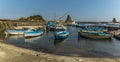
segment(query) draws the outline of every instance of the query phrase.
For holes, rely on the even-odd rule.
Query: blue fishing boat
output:
[[[56,30],[55,29],[55,22],[53,21],[49,21],[47,24],[46,29],[52,31]]]
[[[35,37],[43,34],[44,32],[44,30],[31,30],[33,31],[25,32],[24,35],[26,37]]]
[[[69,33],[68,31],[59,31],[55,33],[55,39],[64,39],[68,37]]]

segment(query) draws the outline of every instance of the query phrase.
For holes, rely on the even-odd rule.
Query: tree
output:
[[[45,22],[45,21],[42,16],[38,15],[32,15],[34,16],[29,16],[27,19],[30,21],[38,21]]]
[[[19,18],[18,20],[22,21],[26,21],[27,19],[24,17]]]

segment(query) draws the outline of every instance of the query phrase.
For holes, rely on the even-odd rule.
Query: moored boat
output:
[[[88,32],[81,32],[80,30],[79,34],[80,32],[80,36],[85,37],[92,38],[96,38],[96,39],[100,38],[98,39],[103,38],[101,39],[108,38],[112,38],[114,36],[112,34],[103,32],[90,32],[92,33]]]
[[[24,35],[26,37],[34,37],[42,35],[44,32],[44,30],[32,30],[34,31],[25,32]]]
[[[102,38],[104,39],[105,38],[112,38],[114,36],[108,32],[107,29],[102,28],[104,27],[83,27],[85,28],[81,28],[79,32],[80,34],[80,36],[84,37],[93,38],[97,38],[95,39],[100,38],[98,39]]]
[[[18,35],[23,35],[25,31],[28,31],[26,30],[5,30],[5,34],[10,35],[15,35],[20,34]]]
[[[59,31],[55,33],[55,39],[64,39],[68,37],[69,33],[68,31]]]
[[[62,30],[67,30],[66,26],[60,25],[62,26],[55,26],[55,30],[57,31]]]
[[[49,21],[46,26],[46,29],[52,31],[56,30],[55,29],[55,22],[53,21]]]

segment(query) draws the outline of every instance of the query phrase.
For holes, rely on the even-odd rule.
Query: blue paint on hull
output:
[[[64,31],[58,31],[60,32],[56,32],[55,35],[55,39],[64,39],[68,37],[69,33],[70,32]]]
[[[69,36],[55,36],[56,39],[64,39],[68,37]]]
[[[34,36],[38,36],[43,34],[44,32],[44,30],[37,30],[37,31],[25,32],[25,36],[27,37]]]

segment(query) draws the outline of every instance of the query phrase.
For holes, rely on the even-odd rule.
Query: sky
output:
[[[65,20],[68,14],[69,14],[74,21],[112,21],[112,17],[113,19],[114,17],[118,20],[116,21],[120,21],[120,0],[0,0],[0,19],[16,19],[22,17],[27,17],[33,15],[41,15],[43,16],[45,20],[51,20],[58,19],[63,16],[63,18],[60,18],[64,20]]]

